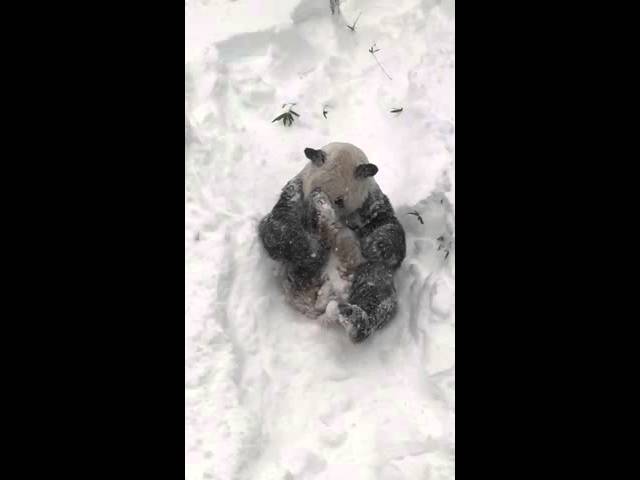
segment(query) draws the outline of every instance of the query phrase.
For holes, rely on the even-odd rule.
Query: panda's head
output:
[[[372,189],[377,188],[377,184],[373,178],[378,170],[377,166],[369,162],[363,151],[353,145],[346,143],[331,143],[318,150],[310,148],[304,150],[305,156],[311,161],[300,174],[302,179],[304,196],[307,197],[314,189],[318,188],[328,196],[332,203],[337,214],[341,217],[345,217],[362,206]]]

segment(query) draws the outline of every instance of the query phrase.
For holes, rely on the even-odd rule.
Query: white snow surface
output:
[[[454,158],[455,128],[454,97],[455,21],[453,0],[342,0],[342,16],[330,16],[329,0],[185,0],[185,478],[224,480],[374,480],[449,480],[454,478],[455,335]],[[375,179],[391,201],[407,233],[407,257],[395,276],[400,308],[393,322],[361,344],[352,344],[340,326],[324,327],[289,308],[274,275],[276,265],[265,253],[257,236],[257,223],[274,205],[284,184],[305,166],[304,147],[318,148],[336,140],[358,145],[380,169]],[[290,128],[273,122],[285,102],[296,102],[294,109],[300,116]],[[380,51],[375,54],[393,80],[388,80],[368,50],[374,42]],[[345,27],[362,12],[354,33]],[[421,224],[409,211],[417,211],[425,223]],[[402,106],[400,115],[388,112]]]

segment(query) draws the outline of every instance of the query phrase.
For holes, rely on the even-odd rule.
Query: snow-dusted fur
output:
[[[286,185],[275,207],[259,224],[259,235],[269,255],[284,264],[283,283],[287,298],[294,307],[311,317],[322,316],[323,321],[337,321],[345,327],[352,341],[357,342],[364,340],[375,330],[385,325],[396,313],[397,297],[392,275],[404,259],[406,251],[404,230],[398,221],[390,203],[373,178],[378,168],[369,163],[363,151],[349,143],[331,143],[319,150],[307,148],[304,153],[311,160],[299,174]]]
[[[326,0],[189,0],[185,10],[185,180],[185,480],[455,480],[455,258],[455,4],[453,0],[351,0],[341,3],[341,14],[332,15]],[[392,321],[361,344],[353,345],[341,326],[326,328],[287,305],[276,273],[282,266],[266,254],[255,229],[276,202],[282,186],[309,162],[302,151],[343,139],[361,147],[379,170],[374,178],[391,201],[406,234],[406,257],[394,275],[399,307]],[[274,120],[285,102],[297,102],[295,124],[285,127]],[[394,80],[388,80],[368,51],[374,41],[381,50],[375,55]],[[354,32],[347,28],[362,13]],[[389,111],[404,106],[400,115]]]

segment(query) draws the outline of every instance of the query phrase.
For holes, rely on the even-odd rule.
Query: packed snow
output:
[[[441,0],[341,0],[340,14],[330,15],[329,0],[185,0],[185,478],[224,480],[398,480],[402,479],[449,480],[454,479],[455,437],[455,244],[454,240],[455,48],[454,1]],[[281,285],[275,280],[276,264],[266,254],[257,236],[257,223],[274,205],[282,188],[308,161],[303,153],[305,147],[319,148],[335,140],[358,145],[379,168],[376,180],[393,205],[407,235],[407,257],[395,275],[400,310],[390,324],[359,345],[350,342],[341,326],[324,326],[296,312],[285,302]],[[272,120],[286,110],[288,102],[299,115],[289,127]],[[348,28],[360,15],[354,31]]]

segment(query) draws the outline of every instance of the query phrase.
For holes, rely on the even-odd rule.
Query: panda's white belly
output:
[[[332,251],[322,273],[322,285],[318,292],[315,308],[320,316],[320,320],[325,323],[333,322],[337,320],[337,305],[348,301],[351,285],[351,275],[346,274],[338,256],[334,251]]]
[[[301,289],[291,283],[285,268],[279,268],[279,274],[282,278],[285,296],[288,302],[295,308],[309,317],[318,319],[322,323],[332,323],[337,320],[338,304],[348,301],[353,275],[348,275],[335,252],[331,251],[320,276],[320,283]]]

